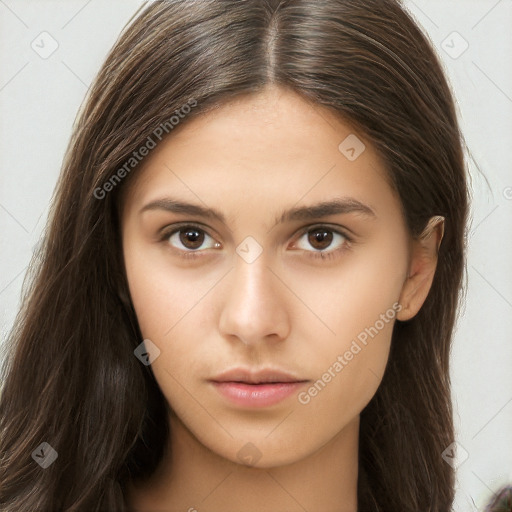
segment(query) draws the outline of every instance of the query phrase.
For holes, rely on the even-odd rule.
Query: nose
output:
[[[227,289],[225,301],[220,316],[219,325],[220,333],[229,338],[235,338],[247,345],[252,345],[264,342],[284,340],[288,337],[290,330],[289,312],[285,301],[287,300],[285,287],[269,266],[267,261],[263,254],[250,264],[240,257],[235,257],[235,267],[231,273],[230,279],[225,284]]]

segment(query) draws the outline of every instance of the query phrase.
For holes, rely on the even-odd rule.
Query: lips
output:
[[[223,373],[212,379],[211,380],[215,382],[234,382],[250,384],[279,383],[306,382],[306,379],[302,379],[290,373],[284,371],[271,369],[264,369],[257,371],[253,371],[242,369],[234,369]]]
[[[242,369],[235,369],[223,373],[210,380],[211,384],[222,397],[238,407],[253,408],[269,407],[283,401],[298,391],[300,387],[304,386],[309,380],[302,379],[290,373],[279,370],[271,369],[265,369],[258,371],[253,371]]]

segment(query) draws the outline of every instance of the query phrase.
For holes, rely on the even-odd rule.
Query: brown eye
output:
[[[164,241],[180,252],[185,253],[199,253],[206,249],[211,249],[221,247],[207,232],[195,225],[182,225],[163,233],[161,240]]]
[[[319,258],[323,259],[335,257],[340,255],[351,246],[352,238],[340,231],[327,226],[315,226],[303,231],[297,242],[294,243],[294,247],[306,251],[307,255],[313,258]]]
[[[197,249],[203,244],[204,240],[204,231],[191,227],[189,228],[179,230],[179,238],[184,247],[188,249]]]
[[[308,241],[314,249],[318,250],[322,250],[328,248],[332,242],[333,238],[333,232],[324,228],[318,228],[308,232]]]

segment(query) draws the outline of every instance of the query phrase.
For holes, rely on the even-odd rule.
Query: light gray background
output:
[[[457,99],[463,131],[472,155],[468,157],[473,184],[472,227],[468,239],[469,245],[467,301],[456,330],[453,351],[452,376],[458,451],[458,487],[454,511],[467,512],[481,510],[485,502],[500,485],[512,479],[512,181],[512,0],[406,0],[406,5],[430,37],[443,61]],[[58,175],[74,117],[90,83],[121,30],[141,2],[134,0],[0,0],[0,347],[11,327],[18,307],[24,274],[47,217],[49,203]],[[33,42],[43,52],[51,48],[52,39],[40,34],[46,30],[59,45],[51,56],[43,59],[31,46]],[[489,180],[489,186],[477,169],[477,165]]]

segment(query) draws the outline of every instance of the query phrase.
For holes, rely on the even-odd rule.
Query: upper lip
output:
[[[252,384],[269,383],[303,382],[307,379],[301,379],[290,373],[281,370],[268,368],[255,371],[241,368],[235,368],[222,373],[211,379],[209,379],[215,382],[239,382]]]

